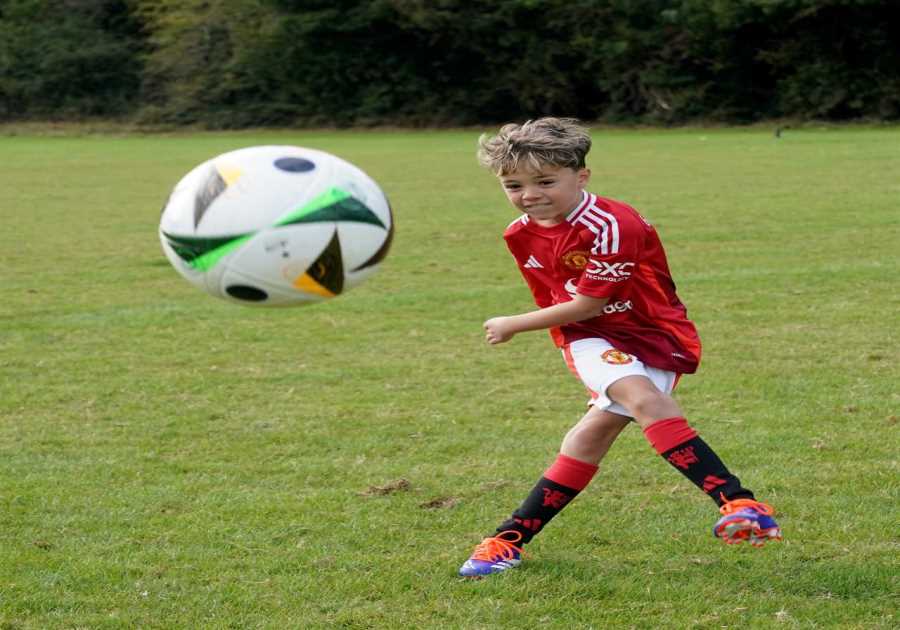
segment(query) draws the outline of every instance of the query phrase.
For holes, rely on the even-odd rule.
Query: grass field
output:
[[[714,506],[653,453],[635,427],[623,433],[592,485],[535,540],[521,569],[485,581],[461,581],[455,571],[478,541],[515,507],[553,457],[564,431],[582,414],[585,396],[544,333],[528,333],[494,349],[483,344],[482,320],[527,309],[532,302],[499,236],[513,215],[492,177],[477,167],[472,154],[478,131],[213,133],[153,135],[11,133],[0,137],[0,371],[0,628],[815,628],[896,628],[898,619],[898,439],[900,405],[900,127],[792,129],[777,140],[768,129],[596,130],[592,191],[629,201],[658,226],[683,298],[705,341],[700,373],[683,380],[677,395],[690,421],[751,488],[778,508],[786,540],[761,550],[722,546],[710,536]],[[160,207],[174,182],[193,165],[228,149],[271,143],[298,144],[334,152],[360,165],[382,184],[394,207],[398,230],[392,251],[379,275],[331,303],[297,309],[259,310],[215,301],[181,280],[163,257],[156,233]]]

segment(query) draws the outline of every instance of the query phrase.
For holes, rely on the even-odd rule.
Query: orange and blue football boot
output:
[[[514,545],[522,539],[522,533],[512,530],[500,532],[497,536],[485,538],[475,549],[472,555],[459,569],[459,576],[471,578],[478,578],[488,575],[501,572],[520,565],[523,552],[521,547]]]
[[[772,516],[775,510],[770,506],[752,499],[736,499],[731,501],[727,501],[720,507],[720,511],[723,515],[717,522],[713,529],[714,536],[720,538],[727,544],[738,544],[746,540],[755,547],[760,547],[770,540],[782,540],[781,530]]]

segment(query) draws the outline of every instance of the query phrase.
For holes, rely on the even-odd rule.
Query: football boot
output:
[[[515,544],[521,540],[522,533],[512,530],[502,532],[496,536],[485,538],[475,549],[471,556],[459,569],[459,575],[465,577],[478,578],[510,569],[520,565],[523,549]]]
[[[782,540],[781,528],[773,518],[774,511],[771,506],[751,499],[742,498],[725,502],[719,509],[723,516],[713,526],[713,535],[721,539],[727,544],[738,544],[745,541],[756,547],[760,547],[770,540]]]

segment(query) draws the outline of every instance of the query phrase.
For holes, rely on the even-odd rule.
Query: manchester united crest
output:
[[[562,256],[561,260],[566,267],[575,270],[582,270],[587,266],[589,258],[589,252],[581,250],[571,250]]]
[[[631,363],[634,360],[632,356],[624,352],[611,347],[601,355],[602,360],[609,364],[616,365],[623,365]]]

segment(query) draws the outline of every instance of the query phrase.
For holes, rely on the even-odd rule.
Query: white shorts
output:
[[[603,338],[587,338],[573,342],[562,348],[563,355],[570,370],[579,378],[589,391],[591,398],[587,405],[628,417],[633,417],[624,407],[608,398],[605,392],[613,383],[626,376],[637,375],[648,377],[660,391],[670,395],[678,379],[677,373],[644,365],[638,358],[617,349]]]

